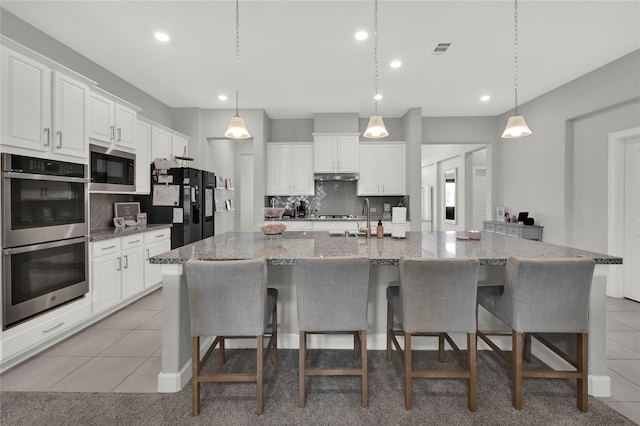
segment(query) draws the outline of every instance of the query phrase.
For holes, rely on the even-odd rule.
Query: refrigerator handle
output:
[[[200,211],[199,206],[195,205],[192,206],[193,211],[192,218],[192,223],[195,224],[199,224],[200,222]]]

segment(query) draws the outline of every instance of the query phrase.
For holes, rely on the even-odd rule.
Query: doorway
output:
[[[611,267],[609,271],[609,282],[607,288],[607,294],[614,297],[625,297],[633,300],[640,301],[640,264],[631,260],[640,258],[640,127],[637,127],[609,134],[608,185],[609,196],[608,217],[608,253],[623,257],[624,261],[622,267]]]

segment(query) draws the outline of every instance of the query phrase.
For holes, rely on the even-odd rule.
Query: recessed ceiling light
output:
[[[228,99],[227,95],[222,94],[218,96],[218,98],[220,101],[224,101],[228,100]]]
[[[391,62],[390,65],[393,68],[398,68],[402,66],[402,62],[399,60],[395,60]]]
[[[488,95],[485,95],[481,96],[480,100],[484,102],[486,102],[490,100],[492,98]]]
[[[171,39],[170,38],[167,33],[161,32],[156,32],[154,35],[156,39],[162,42],[167,42]]]
[[[380,100],[384,97],[380,94],[376,94],[374,97],[375,100]]]
[[[368,37],[368,33],[365,31],[358,31],[355,35],[356,40],[360,40],[361,41],[366,40]]]

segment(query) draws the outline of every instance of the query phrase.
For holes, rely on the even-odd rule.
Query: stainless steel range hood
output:
[[[315,173],[313,178],[317,181],[344,181],[348,182],[352,181],[356,181],[360,178],[358,173]]]

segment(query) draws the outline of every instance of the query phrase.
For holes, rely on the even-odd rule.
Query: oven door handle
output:
[[[51,248],[84,242],[88,242],[88,237],[77,237],[79,238],[74,238],[43,243],[20,247],[3,249],[4,256],[22,253]]]
[[[2,175],[5,178],[15,178],[22,179],[39,180],[56,181],[76,183],[88,183],[90,179],[86,178],[70,177],[49,175],[33,174],[28,173],[12,172],[3,172]]]

